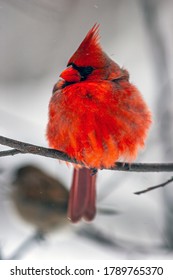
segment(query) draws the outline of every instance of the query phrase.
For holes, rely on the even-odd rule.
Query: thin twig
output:
[[[12,156],[17,154],[21,154],[22,152],[19,150],[15,149],[11,149],[9,150],[5,150],[0,152],[0,157],[10,156],[11,155]]]
[[[12,139],[2,136],[0,136],[0,144],[6,146],[13,148],[19,151],[18,153],[27,153],[34,154],[47,157],[54,158],[70,162],[74,163],[78,163],[77,162],[75,159],[71,159],[69,156],[64,153],[60,151],[52,149],[48,149],[40,146],[38,146],[23,142]],[[2,151],[1,153],[0,151],[0,155],[4,153],[4,151]],[[9,150],[7,154],[10,155],[10,151]],[[12,155],[14,150],[11,150],[12,152],[11,156]]]
[[[16,250],[12,255],[5,259],[8,260],[19,260],[24,253],[28,251],[27,250],[31,248],[35,243],[39,242],[44,241],[44,233],[40,231],[36,231],[33,235],[26,239]]]
[[[12,139],[6,137],[0,136],[0,144],[6,146],[7,146],[19,151],[15,153],[27,153],[34,154],[46,157],[53,158],[73,163],[83,164],[79,162],[78,162],[74,159],[71,158],[66,154],[60,151],[52,149],[48,149],[40,146],[38,146],[23,142]],[[130,164],[128,163],[116,162],[115,166],[114,166],[110,168],[102,168],[105,169],[120,171],[139,172],[173,172],[173,163],[149,163],[151,164],[143,163],[136,163]],[[14,150],[11,150],[11,153],[6,151],[6,155],[15,155]],[[1,153],[0,151],[0,157],[4,152],[3,150]]]
[[[173,177],[171,177],[171,178],[164,182],[160,184],[153,186],[141,191],[136,192],[133,194],[139,195],[153,190],[158,188],[163,187],[167,185],[172,182],[173,182]]]

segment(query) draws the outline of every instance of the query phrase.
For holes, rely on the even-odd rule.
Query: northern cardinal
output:
[[[131,162],[136,158],[139,149],[143,147],[151,121],[151,114],[140,93],[136,87],[129,82],[129,75],[128,71],[122,68],[111,59],[103,51],[99,42],[99,25],[95,24],[88,33],[78,48],[67,63],[67,68],[60,75],[61,79],[55,84],[49,106],[49,120],[47,128],[47,137],[49,146],[62,151],[78,161],[82,168],[75,168],[73,178],[68,207],[68,214],[71,221],[76,222],[83,218],[88,221],[92,220],[96,214],[95,199],[96,201],[95,187],[96,175],[91,176],[91,168],[99,169],[111,167],[119,160]]]

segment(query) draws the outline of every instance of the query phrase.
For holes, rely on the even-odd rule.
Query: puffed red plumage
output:
[[[55,85],[49,107],[49,121],[47,129],[47,136],[50,147],[66,152],[70,157],[74,158],[88,168],[100,168],[113,166],[117,160],[121,160],[130,162],[135,159],[140,148],[143,148],[147,133],[151,123],[151,115],[140,93],[136,87],[129,82],[129,76],[127,70],[121,68],[104,53],[101,48],[98,39],[98,25],[94,25],[69,61],[68,66],[60,75],[63,79]],[[96,196],[91,196],[91,187],[93,189],[93,182],[86,184],[87,179],[82,175],[83,181],[79,178],[81,174],[90,174],[82,170],[75,171],[74,176],[79,179],[73,180],[72,189],[73,194],[71,195],[69,211],[72,221],[78,221],[83,215],[87,220],[91,220],[94,216],[96,210],[93,210],[93,215],[86,215],[88,204],[80,201],[82,199],[74,200],[75,194],[80,193],[80,188],[79,184],[83,184],[88,190],[82,191],[87,201],[90,197],[93,205]],[[77,205],[86,204],[86,206],[79,210]],[[81,194],[76,197],[81,197]]]

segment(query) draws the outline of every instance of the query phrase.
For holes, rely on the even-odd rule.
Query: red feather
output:
[[[82,169],[74,169],[73,179],[71,189],[70,200],[69,198],[68,215],[69,219],[73,221],[73,222],[77,222],[79,220],[84,216],[85,220],[90,221],[94,218],[96,211],[95,203],[96,191],[95,187],[96,175],[92,176],[91,177],[91,172],[90,170],[85,168],[80,168]]]

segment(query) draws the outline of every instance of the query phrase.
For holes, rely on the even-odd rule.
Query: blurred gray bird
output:
[[[26,221],[34,225],[38,231],[45,233],[57,227],[62,225],[67,222],[67,207],[69,192],[61,182],[47,174],[43,171],[36,167],[31,165],[26,165],[16,170],[15,179],[13,182],[14,188],[11,196],[17,210],[21,217]]]

